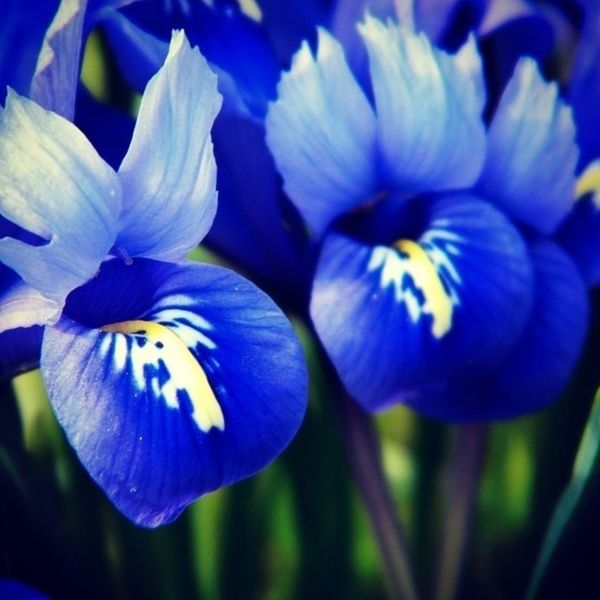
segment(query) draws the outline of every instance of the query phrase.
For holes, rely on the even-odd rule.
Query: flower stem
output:
[[[371,419],[345,392],[338,394],[336,406],[349,459],[359,491],[368,513],[380,552],[384,571],[389,585],[391,597],[409,600],[416,600],[418,596],[405,538],[402,531],[383,471],[380,458],[380,449]]]
[[[474,515],[478,495],[481,470],[488,429],[484,424],[459,425],[456,432],[453,451],[450,461],[448,475],[446,497],[447,508],[446,512],[436,592],[435,596],[436,600],[451,600],[456,597],[464,562],[466,546]]]

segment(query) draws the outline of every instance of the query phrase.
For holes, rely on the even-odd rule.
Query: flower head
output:
[[[58,420],[85,467],[121,511],[140,525],[155,526],[172,520],[196,497],[257,472],[283,450],[297,430],[305,409],[306,376],[302,353],[289,322],[272,301],[249,282],[223,268],[186,262],[184,257],[209,231],[216,209],[216,173],[210,131],[221,102],[214,75],[197,50],[192,49],[182,31],[174,33],[165,63],[145,89],[130,147],[117,172],[104,162],[81,132],[63,118],[10,91],[0,118],[0,213],[5,220],[0,249],[5,284],[0,299],[0,317],[5,345],[32,325],[44,325],[40,367]]]
[[[288,193],[322,245],[313,287],[310,313],[318,333],[348,390],[369,410],[378,410],[400,400],[438,419],[465,420],[513,416],[542,406],[555,397],[566,381],[578,355],[586,331],[587,293],[575,265],[550,237],[572,208],[577,150],[571,112],[558,97],[557,85],[544,82],[533,59],[520,59],[488,126],[484,118],[486,92],[479,54],[473,37],[453,55],[434,47],[425,35],[408,27],[368,17],[359,29],[369,57],[370,82],[362,88],[346,63],[341,45],[322,29],[315,57],[305,43],[280,81],[278,100],[271,105],[267,118],[267,138]]]

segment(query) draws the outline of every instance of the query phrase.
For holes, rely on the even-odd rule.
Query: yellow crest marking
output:
[[[421,308],[423,313],[431,315],[433,320],[432,333],[436,338],[440,338],[448,332],[452,325],[453,303],[442,283],[436,267],[427,254],[416,242],[409,240],[400,240],[394,243],[394,247],[403,254],[407,255],[408,259],[402,265],[405,273],[411,277],[416,287],[423,293],[425,301]]]
[[[588,165],[584,172],[579,177],[577,181],[575,193],[577,198],[580,198],[585,195],[593,192],[595,196],[600,194],[600,160],[596,160]]]
[[[162,394],[168,407],[180,409],[177,391],[186,390],[193,408],[192,418],[203,432],[207,432],[214,427],[223,431],[225,426],[223,413],[202,367],[179,337],[168,328],[156,322],[134,320],[105,325],[101,330],[108,333],[135,335],[146,338],[147,342],[144,346],[133,346],[131,351],[139,356],[132,356],[133,367],[131,375],[140,389],[152,384],[153,392]],[[155,380],[147,382],[144,373],[144,365],[159,366],[159,360],[163,362],[170,376],[168,380],[160,384]],[[125,361],[116,356],[116,362],[124,368]]]

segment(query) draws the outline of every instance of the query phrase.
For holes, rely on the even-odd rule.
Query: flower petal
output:
[[[558,239],[562,246],[567,250],[578,266],[587,285],[591,287],[600,285],[600,159],[591,164],[579,177],[577,189],[578,199],[573,209],[561,226],[558,232]]]
[[[339,43],[325,31],[320,28],[317,54],[314,58],[308,45],[304,43],[293,59],[291,70],[283,75],[278,86],[278,100],[270,105],[266,120],[267,142],[283,177],[286,191],[317,236],[321,235],[334,218],[365,201],[376,191],[375,154],[375,117],[367,99],[350,71]]]
[[[271,300],[246,280],[222,268],[197,264],[177,265],[137,259],[130,268],[115,260],[105,263],[98,278],[73,294],[65,314],[107,317],[110,303],[116,320],[98,329],[86,326],[66,316],[54,327],[46,329],[42,351],[42,370],[51,401],[62,426],[86,468],[120,510],[137,523],[152,527],[173,520],[185,506],[204,493],[251,475],[271,462],[287,446],[302,420],[306,404],[306,374],[302,352],[288,321]]]
[[[541,409],[556,399],[568,382],[580,354],[587,330],[589,306],[586,290],[575,265],[557,245],[547,240],[538,240],[530,243],[529,248],[534,268],[535,290],[533,309],[525,331],[513,350],[499,366],[495,373],[470,385],[447,389],[439,395],[426,394],[411,399],[410,405],[421,413],[434,418],[453,421],[480,421],[512,418]]]
[[[506,355],[520,336],[529,314],[532,288],[531,266],[524,244],[519,234],[505,218],[489,204],[470,196],[451,196],[432,201],[428,208],[427,226],[417,242],[402,240],[393,247],[383,246],[370,247],[340,235],[330,235],[326,238],[315,278],[310,311],[317,331],[349,392],[368,410],[377,410],[397,401],[407,401],[425,389],[441,389],[451,380],[461,380],[489,371]]]
[[[221,96],[217,93],[216,78],[198,51],[191,48],[183,32],[179,31],[173,34],[168,56],[162,68],[149,83],[143,97],[131,144],[119,170],[124,192],[124,205],[121,217],[121,229],[117,243],[131,256],[145,256],[163,260],[175,260],[183,258],[205,236],[211,225],[216,209],[216,171],[210,135],[210,130],[221,103]]]
[[[395,25],[391,21],[386,25],[372,17],[368,17],[359,28],[368,50],[371,75],[376,102],[378,142],[383,164],[383,175],[390,187],[413,194],[421,192],[465,188],[474,183],[480,173],[485,149],[485,132],[482,120],[485,97],[481,60],[473,37],[454,56],[433,47],[423,32],[418,34],[406,27]]]
[[[39,364],[40,353],[42,340],[43,328],[39,326],[33,326],[31,327],[21,327],[0,333],[0,380],[7,380],[15,376],[20,373],[36,368]]]
[[[79,65],[81,52],[84,20],[86,13],[87,0],[61,0],[58,10],[46,33],[42,46],[33,78],[29,96],[35,101],[46,109],[51,110],[72,121],[74,115],[75,99],[79,77]]]
[[[116,174],[98,155],[86,138],[72,124],[55,114],[44,110],[33,102],[9,91],[6,106],[0,113],[0,212],[2,216],[41,239],[44,244],[36,245],[11,237],[0,238],[0,260],[19,274],[22,280],[60,308],[69,292],[93,276],[102,260],[114,243],[121,197],[121,187]]]
[[[558,88],[555,83],[548,83],[543,80],[534,61],[524,57],[518,63],[513,76],[506,87],[489,129],[488,144],[484,169],[477,187],[481,193],[514,218],[544,233],[552,233],[571,208],[575,184],[575,171],[578,155],[575,139],[575,131],[571,111],[558,97]]]

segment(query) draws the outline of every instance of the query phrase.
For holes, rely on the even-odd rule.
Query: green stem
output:
[[[448,474],[446,497],[447,506],[440,560],[439,572],[435,597],[438,600],[451,600],[456,597],[464,562],[467,543],[475,511],[485,444],[487,437],[487,427],[482,424],[467,424],[457,428]]]
[[[384,569],[392,597],[414,600],[418,597],[406,542],[398,519],[381,464],[379,444],[370,417],[346,394],[342,392],[337,399],[336,406],[350,463],[357,483],[358,489],[367,510],[379,548]]]
[[[541,548],[525,598],[531,600],[536,597],[544,575],[561,538],[577,507],[600,455],[600,391],[596,396],[575,460],[572,477],[557,504]]]

